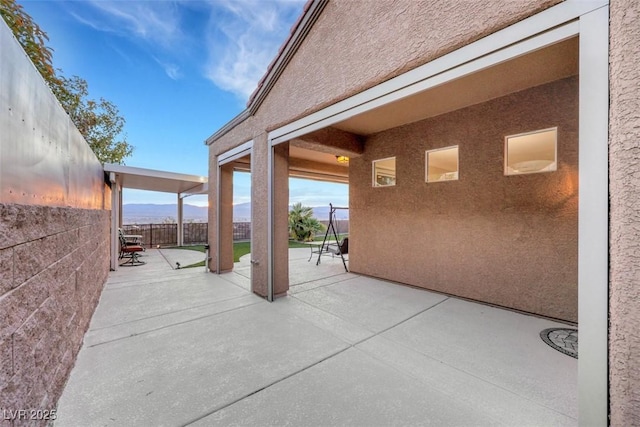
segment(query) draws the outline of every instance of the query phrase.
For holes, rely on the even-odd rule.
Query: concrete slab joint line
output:
[[[108,326],[93,328],[90,330],[94,331],[98,331],[125,325],[145,320],[166,316],[173,314],[191,310],[198,308],[204,307],[223,302],[230,301],[236,299],[242,298],[242,296],[235,297],[226,299],[222,299],[218,301],[197,305],[179,310],[175,310],[167,313],[163,313],[152,316],[145,317],[125,322],[120,323],[116,323]]]
[[[140,335],[151,333],[164,329],[201,320],[207,318],[221,315],[226,313],[245,308],[248,306],[260,303],[258,302],[255,303],[233,308],[226,310],[207,315],[192,318],[188,320],[173,323],[160,327],[146,330],[143,332],[137,333],[133,333],[127,336],[94,344],[88,346],[89,348],[96,347],[101,345],[108,344],[113,342],[130,338],[136,337]]]
[[[234,276],[184,274],[183,270],[173,272],[157,251],[150,249],[148,263],[139,270],[149,272],[146,286],[134,270],[112,273],[111,279],[122,285],[127,273],[135,284],[103,294],[88,334],[59,405],[60,425],[72,425],[87,414],[93,414],[96,424],[113,416],[115,408],[129,418],[114,421],[180,425],[243,424],[281,424],[283,417],[298,425],[324,424],[343,425],[355,419],[366,420],[366,414],[358,412],[362,403],[368,414],[383,410],[387,403],[367,394],[386,395],[389,384],[398,396],[411,389],[413,395],[403,402],[397,402],[405,412],[393,416],[412,425],[412,411],[419,407],[424,420],[447,423],[473,419],[483,424],[513,422],[511,407],[519,413],[516,424],[532,424],[532,419],[565,420],[553,424],[571,424],[564,415],[573,410],[546,403],[560,393],[570,397],[558,399],[569,402],[571,394],[554,382],[575,370],[553,356],[571,359],[547,347],[539,338],[539,331],[557,323],[366,277],[342,280],[347,274],[325,278],[333,284],[302,292],[296,297],[284,297],[271,304],[233,283]],[[511,352],[495,353],[495,346],[528,349],[512,353],[535,354],[536,360],[557,365],[538,385],[518,359],[509,359]],[[184,413],[162,413],[168,396]],[[537,376],[541,373],[535,363],[525,366]],[[263,408],[264,419],[248,408]],[[326,393],[322,390],[341,390],[345,393]],[[509,338],[520,333],[518,341]],[[497,403],[506,399],[508,406]],[[373,401],[375,408],[365,406]]]
[[[184,426],[187,426],[201,420],[253,395],[261,392],[277,384],[326,361],[352,348],[356,348],[356,346],[393,328],[435,307],[450,298],[446,298],[432,306],[425,309],[396,324],[389,326],[388,328],[374,334],[370,337],[366,338],[328,356],[308,366],[283,377],[276,381],[232,401],[222,405],[207,413],[184,424]]]
[[[191,420],[183,425],[183,427],[193,424],[209,416],[214,414],[239,402],[256,394],[268,389],[273,386],[280,383],[320,364],[346,351],[354,346],[349,346],[330,355],[312,364],[280,378],[261,388],[255,390],[243,396],[233,400],[216,408],[210,412]]]

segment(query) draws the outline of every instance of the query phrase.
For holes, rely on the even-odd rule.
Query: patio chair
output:
[[[129,236],[125,235],[123,230],[121,229],[123,228],[118,228],[118,230],[119,236],[124,237],[127,245],[135,245],[142,246],[145,244],[137,239],[143,236]]]
[[[127,237],[122,229],[123,228],[118,228],[118,232],[119,238],[121,242],[121,250],[119,256],[120,259],[124,257],[128,257],[127,253],[122,250],[123,247],[128,246],[139,246],[143,248],[142,251],[145,251],[143,244],[144,246],[144,244],[136,239],[134,240],[127,239]],[[124,240],[124,246],[122,243]]]
[[[348,241],[349,241],[348,237],[345,237],[340,244],[327,245],[327,251],[328,251],[334,255],[340,256],[341,259],[346,272],[349,271],[346,263],[347,259],[345,257],[348,253]]]
[[[344,255],[348,254],[348,242],[349,238],[345,237],[339,245],[335,246],[328,246],[327,249],[330,252],[336,255]]]
[[[128,258],[128,260],[120,265],[123,266],[137,266],[147,264],[139,259],[139,253],[144,251],[143,247],[139,245],[129,244],[125,241],[124,235],[120,234],[119,236],[120,244],[120,258]]]

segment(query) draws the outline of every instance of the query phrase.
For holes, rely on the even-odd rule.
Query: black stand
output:
[[[344,248],[344,239],[342,243],[339,243],[338,234],[335,227],[336,221],[336,210],[348,210],[348,207],[335,207],[330,203],[330,213],[329,224],[328,224],[324,239],[320,248],[318,258],[316,265],[320,264],[323,252],[330,252],[336,255],[340,255],[346,272],[348,272],[348,270],[344,256],[347,252]],[[330,238],[330,232],[335,239],[335,243],[327,243],[328,238]]]

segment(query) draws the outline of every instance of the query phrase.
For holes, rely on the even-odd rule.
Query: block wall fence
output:
[[[54,411],[73,365],[109,272],[110,246],[111,191],[105,182],[103,167],[49,89],[4,22],[0,19],[0,426],[47,425],[50,421],[17,419],[17,411]]]
[[[109,271],[109,211],[37,206],[0,204],[0,311],[1,315],[0,334],[0,401],[3,410],[53,410],[73,366]]]

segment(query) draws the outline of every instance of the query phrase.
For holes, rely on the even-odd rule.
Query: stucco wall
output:
[[[610,351],[610,402],[612,426],[640,426],[640,174],[639,170],[640,160],[640,2],[633,0],[616,0],[610,4],[610,147],[609,151],[610,179]]]
[[[255,289],[266,288],[267,278],[266,257],[267,253],[266,230],[258,225],[267,223],[267,202],[261,198],[266,195],[267,147],[258,146],[266,143],[266,132],[391,78],[499,30],[560,2],[560,0],[467,2],[443,2],[403,0],[397,2],[373,1],[331,0],[255,115],[249,117],[218,138],[210,147],[210,205],[216,206],[215,181],[217,156],[252,139],[255,143],[252,161],[252,220],[254,227],[252,247],[259,263],[252,266],[252,281]],[[214,245],[217,237],[215,230],[209,230],[210,243]],[[210,211],[210,224],[214,224],[218,214]]]
[[[565,320],[577,321],[577,223],[578,89],[575,77],[528,90],[454,112],[373,135],[366,140],[364,155],[350,162],[350,267],[352,271]],[[558,172],[514,176],[503,176],[504,136],[510,135],[558,126]],[[459,145],[460,180],[425,184],[425,150],[451,146]],[[396,187],[372,188],[372,160],[396,156],[397,180]]]
[[[212,148],[212,155],[222,153],[262,133],[341,100],[497,31],[560,2],[559,0],[515,1],[492,0],[488,1],[458,1],[444,2],[408,0],[395,1],[331,0],[255,115],[215,142]]]
[[[105,185],[102,166],[14,38],[4,22],[0,21],[0,408],[8,418],[18,410],[49,410],[54,409],[74,362],[109,271],[110,191]],[[38,421],[29,422],[1,419],[1,425],[37,425]]]

